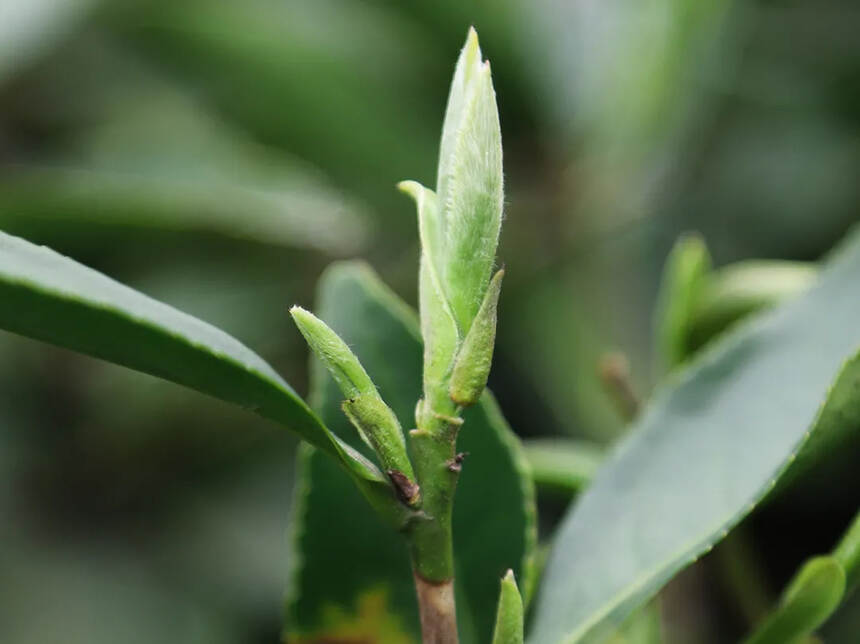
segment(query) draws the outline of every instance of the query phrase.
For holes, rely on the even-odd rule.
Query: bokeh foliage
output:
[[[717,266],[747,257],[817,260],[857,217],[860,152],[860,18],[852,2],[751,2],[663,0],[645,5],[619,2],[421,2],[148,0],[5,0],[0,3],[0,228],[63,252],[235,334],[306,392],[306,353],[286,314],[290,303],[311,304],[318,274],[335,257],[365,256],[397,292],[414,304],[418,247],[413,208],[393,187],[407,176],[432,185],[440,124],[453,58],[469,24],[476,24],[493,64],[505,148],[506,214],[499,256],[507,266],[492,387],[515,431],[525,437],[564,435],[606,443],[623,432],[623,423],[601,389],[594,367],[604,351],[620,347],[629,357],[635,387],[643,394],[651,390],[650,325],[661,265],[680,231],[702,232]],[[0,639],[29,644],[63,637],[66,642],[272,641],[280,630],[294,441],[268,424],[166,383],[4,334],[0,339],[0,562]],[[825,552],[856,506],[857,477],[836,460],[810,481],[770,503],[745,524],[773,596],[811,551]],[[677,582],[686,592],[665,597],[669,613],[694,614],[705,596],[723,596],[694,621],[673,621],[675,630],[701,642],[743,632],[746,625],[720,578],[717,552]],[[830,628],[851,633],[851,607]],[[547,528],[561,509],[556,499],[543,512]]]

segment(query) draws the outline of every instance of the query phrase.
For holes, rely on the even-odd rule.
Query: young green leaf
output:
[[[424,343],[423,379],[425,392],[429,394],[440,391],[449,373],[459,345],[460,339],[456,323],[445,295],[441,280],[439,259],[433,260],[442,241],[439,220],[438,198],[434,192],[413,181],[406,181],[398,184],[399,189],[413,198],[417,205],[422,250],[419,277],[419,288],[421,331]]]
[[[860,581],[860,512],[858,512],[848,529],[833,552],[833,556],[842,566],[846,574],[846,593],[851,592]]]
[[[852,583],[856,582],[860,558],[860,515],[859,512],[833,551],[832,555],[815,557],[807,561],[789,584],[776,608],[755,630],[747,640],[747,644],[767,644],[785,642],[799,642],[815,630],[831,616],[852,590]]]
[[[462,335],[467,333],[484,297],[493,267],[501,224],[503,205],[503,180],[501,134],[489,62],[480,63],[480,51],[477,47],[477,39],[472,29],[461,59],[464,70],[463,96],[460,104],[456,74],[449,101],[449,109],[443,130],[443,145],[440,151],[440,172],[438,190],[444,237],[443,279],[449,302]]]
[[[508,570],[502,580],[495,627],[493,637],[493,644],[522,644],[524,636],[523,629],[523,602],[512,570]]]
[[[856,291],[860,278],[860,235],[855,234],[835,253],[816,284],[805,295],[754,318],[717,342],[674,380],[666,384],[636,422],[621,447],[615,450],[564,522],[556,539],[533,622],[532,640],[535,644],[589,641],[612,629],[680,570],[718,542],[761,501],[819,439],[845,437],[855,445],[860,424],[860,353],[859,298]]]
[[[808,289],[817,278],[818,270],[814,264],[799,262],[775,260],[747,260],[728,265],[710,273],[705,280],[697,301],[687,331],[688,349],[694,351],[730,327],[734,323],[750,314],[773,306]]]
[[[833,556],[820,556],[809,560],[790,583],[784,594],[776,611],[767,618],[745,642],[747,644],[780,644],[799,641],[805,636],[809,635],[825,621],[838,606],[844,594],[846,581],[845,572],[840,563]]]
[[[689,355],[688,336],[692,317],[706,277],[711,267],[710,257],[701,236],[689,234],[681,237],[672,249],[666,261],[657,302],[654,326],[655,332],[655,349],[661,372],[670,371],[682,363]]]
[[[736,322],[750,314],[773,306],[808,289],[814,282],[818,273],[817,267],[809,263],[775,260],[747,260],[712,270],[710,257],[703,241],[696,235],[684,235],[677,242],[669,255],[664,269],[655,319],[655,350],[665,372],[683,363],[708,342],[724,332]]]
[[[572,440],[547,438],[530,440],[524,443],[525,454],[531,468],[532,475],[539,490],[547,490],[567,495],[574,495],[586,487],[594,477],[605,458],[605,449],[593,443]]]
[[[438,195],[432,190],[415,181],[407,180],[397,183],[398,190],[414,199],[418,213],[419,235],[422,251],[422,256],[427,258],[429,273],[433,280],[435,288],[441,292],[442,288],[441,272],[443,264],[441,254],[444,247],[444,237]],[[444,305],[447,309],[447,299]]]
[[[450,88],[442,130],[437,173],[437,186],[441,192],[447,185],[453,174],[454,153],[465,112],[468,100],[471,95],[482,64],[478,35],[474,27],[470,27],[467,34],[467,40],[458,58]]]
[[[496,331],[497,307],[504,270],[499,270],[491,281],[483,302],[474,321],[459,350],[450,380],[449,395],[454,402],[462,406],[468,406],[477,402],[486,386],[492,362]]]
[[[400,424],[393,412],[377,394],[355,396],[342,402],[342,409],[362,438],[374,451],[402,501],[412,506],[419,504],[420,494],[411,463],[407,455],[405,442]]]
[[[318,451],[303,459],[293,545],[293,570],[288,605],[287,633],[294,639],[339,635],[362,616],[361,623],[380,624],[375,636],[382,641],[419,641],[420,633],[414,587],[405,540],[366,511],[366,504],[351,487],[349,480]],[[457,602],[461,643],[474,644],[490,641],[496,612],[499,570],[515,569],[526,597],[534,579],[532,560],[536,543],[534,493],[520,446],[491,397],[487,394],[464,415],[467,428],[458,440],[458,449],[467,454],[462,462],[453,519]],[[362,360],[398,417],[408,418],[421,392],[421,345],[416,314],[400,300],[363,264],[339,264],[326,271],[320,283],[318,310],[346,342],[362,349]],[[312,373],[312,401],[329,427],[345,437],[350,429],[339,408],[340,393],[316,360]],[[337,526],[348,526],[347,538]]]
[[[357,358],[345,342],[322,321],[311,313],[298,306],[292,306],[290,313],[298,328],[313,351],[322,361],[346,398],[353,398],[363,395],[372,395],[376,393],[376,388]]]
[[[415,505],[420,498],[411,463],[407,455],[405,442],[401,427],[395,415],[380,397],[374,384],[357,358],[345,342],[320,319],[298,306],[290,308],[290,314],[316,356],[321,360],[346,398],[342,405],[343,410],[358,432],[363,441],[374,450],[403,500],[410,505]],[[408,489],[408,493],[403,493],[404,486]]]
[[[437,183],[438,201],[432,192],[414,182],[401,182],[400,189],[414,196],[418,206],[423,254],[428,260],[430,276],[441,303],[452,314],[460,338],[467,334],[483,300],[492,271],[501,224],[503,205],[503,181],[501,133],[489,62],[482,62],[477,33],[470,29],[456,66],[447,104],[440,148]],[[432,207],[422,207],[424,202],[432,202]],[[422,318],[426,312],[422,305]]]
[[[0,232],[0,328],[77,351],[166,379],[241,406],[282,424],[343,463],[355,477],[366,482],[364,491],[384,503],[387,481],[374,465],[328,431],[311,410],[264,360],[232,337],[210,325],[142,294],[47,248],[38,246]]]

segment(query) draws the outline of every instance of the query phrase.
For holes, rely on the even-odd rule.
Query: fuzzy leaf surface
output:
[[[288,602],[287,634],[296,642],[342,634],[347,625],[376,614],[381,629],[367,637],[367,642],[419,642],[420,630],[409,558],[404,538],[378,521],[345,476],[317,451],[305,456],[302,462],[293,540],[294,565]],[[457,572],[458,619],[462,643],[485,642],[491,639],[496,615],[500,574],[512,567],[525,590],[534,581],[532,560],[536,541],[534,490],[519,443],[508,427],[492,397],[485,395],[479,404],[467,410],[457,449],[470,453],[463,464],[454,510],[454,544]],[[317,310],[355,351],[392,408],[407,428],[420,394],[422,349],[416,314],[381,283],[367,267],[359,264],[341,264],[329,270],[322,280]],[[328,425],[341,436],[356,439],[340,410],[340,394],[320,365],[314,365],[312,402]]]
[[[495,628],[493,638],[493,644],[523,644],[523,624],[524,620],[522,599],[512,571],[508,572],[502,580]]]

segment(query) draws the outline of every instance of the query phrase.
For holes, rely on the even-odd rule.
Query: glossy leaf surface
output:
[[[77,351],[166,379],[241,406],[282,424],[316,446],[344,460],[358,476],[374,481],[380,478],[378,470],[359,456],[346,456],[352,451],[331,435],[311,410],[265,361],[233,337],[204,322],[148,297],[60,254],[0,232],[0,328]]]
[[[347,633],[347,625],[372,622],[378,629],[368,641],[417,642],[420,632],[409,559],[404,539],[378,521],[344,475],[317,451],[303,458],[294,529],[294,565],[289,596],[287,632],[295,641]],[[462,642],[485,642],[491,639],[496,615],[500,577],[507,568],[513,568],[525,591],[533,582],[532,559],[536,539],[533,488],[519,444],[492,398],[485,394],[480,403],[466,411],[457,449],[470,453],[464,461],[454,509],[454,543],[457,572],[458,620]],[[343,264],[329,270],[322,280],[317,311],[355,352],[406,429],[410,427],[416,401],[420,398],[422,349],[416,314],[386,288],[366,266]],[[312,401],[327,424],[341,436],[357,439],[340,409],[341,394],[319,364],[314,365]]]
[[[802,297],[753,319],[722,339],[661,390],[563,523],[550,558],[535,617],[531,641],[541,643],[596,641],[655,593],[675,573],[708,550],[757,505],[786,473],[790,463],[830,435],[853,435],[860,426],[860,360],[857,355],[860,336],[860,240],[856,233],[832,258],[817,284]]]

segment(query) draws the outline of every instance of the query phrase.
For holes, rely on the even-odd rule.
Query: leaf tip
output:
[[[301,329],[305,326],[314,322],[317,318],[309,311],[298,305],[294,305],[289,308],[289,313],[298,327]]]
[[[396,186],[399,192],[409,196],[413,199],[417,201],[423,188],[421,184],[413,180],[404,180],[397,183]]]
[[[464,51],[470,59],[477,53],[480,53],[479,39],[477,31],[473,24],[469,26],[467,34],[466,42],[464,46]]]

